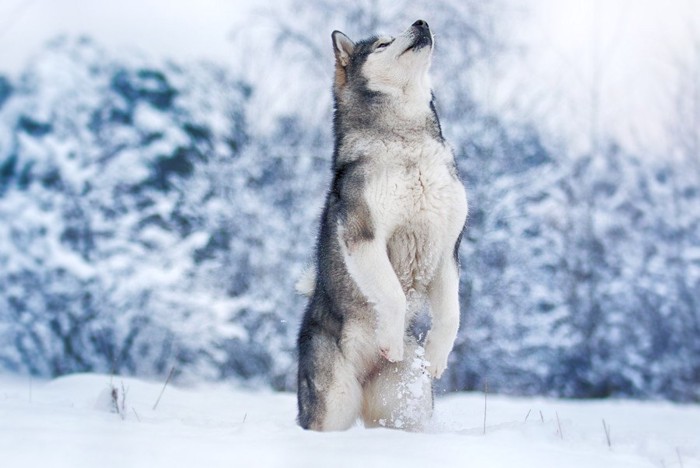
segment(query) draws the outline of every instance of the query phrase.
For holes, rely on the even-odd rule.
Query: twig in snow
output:
[[[606,423],[604,419],[603,418],[602,422],[606,437],[608,447],[611,448],[611,442],[609,426]]]
[[[122,413],[119,401],[119,391],[117,387],[110,383],[110,397],[114,412],[115,412],[119,415],[122,420],[126,416]],[[122,398],[122,403],[124,400]]]
[[[561,439],[563,440],[563,432],[561,427],[560,420],[558,415],[558,411],[555,411],[556,416],[557,420],[558,427],[558,431]]]
[[[140,417],[139,418],[138,414],[134,408],[132,408],[132,410],[138,421],[139,422],[141,422]]]
[[[119,413],[118,394],[118,389],[111,384],[110,385],[110,396],[111,402],[114,408],[115,412]]]
[[[526,415],[524,422],[525,423],[527,423],[529,416],[531,412],[531,410],[530,408]]]
[[[175,370],[175,366],[174,365],[171,369],[162,389],[153,407],[153,410],[156,410],[157,407],[166,388],[172,377]]]
[[[244,419],[243,417],[242,423],[246,423],[245,422],[247,418],[247,411],[244,415]]]
[[[544,424],[544,419],[543,414],[541,410],[539,410],[539,412],[541,419],[542,424]]]
[[[126,406],[125,402],[127,393],[129,391],[125,388],[123,380],[121,383],[122,392],[121,409],[122,418],[124,419],[126,415]]]
[[[484,436],[486,432],[486,428],[487,408],[487,403],[488,387],[487,380],[485,380],[484,383],[484,411],[483,428],[483,432]]]
[[[677,446],[676,448],[676,452],[679,462],[681,468],[683,468],[683,461],[681,455],[680,450]]]

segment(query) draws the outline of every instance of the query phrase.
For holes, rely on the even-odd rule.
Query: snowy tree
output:
[[[318,218],[330,177],[332,52],[329,32],[337,27],[356,39],[378,32],[393,34],[422,17],[437,34],[433,73],[438,110],[470,197],[470,214],[461,251],[461,328],[448,370],[439,385],[442,390],[481,390],[486,381],[493,392],[588,397],[623,396],[697,400],[700,377],[700,227],[698,135],[700,118],[696,58],[686,62],[672,95],[668,156],[627,152],[601,129],[595,83],[591,86],[590,149],[572,148],[525,116],[501,115],[476,98],[507,45],[496,26],[499,2],[388,2],[377,0],[339,4],[321,0],[303,4],[292,0],[234,36],[240,68],[231,70],[209,63],[173,63],[131,54],[116,55],[87,39],[56,39],[18,78],[0,77],[0,338],[0,368],[40,375],[85,371],[164,375],[175,365],[180,378],[236,379],[291,390],[295,388],[295,337],[306,299],[295,295],[293,286],[313,254]],[[248,54],[248,40],[271,54]],[[262,24],[277,34],[247,34]]]
[[[230,321],[235,299],[214,287],[198,266],[219,227],[227,230],[232,218],[225,200],[205,179],[221,161],[235,158],[245,141],[242,112],[246,91],[213,65],[198,65],[186,73],[172,64],[146,64],[144,60],[119,61],[88,40],[59,40],[52,44],[19,81],[0,115],[6,132],[0,141],[4,173],[0,202],[3,268],[0,274],[4,302],[0,317],[4,339],[16,345],[2,349],[5,366],[48,376],[81,370],[122,371],[136,373],[164,373],[174,364],[183,371],[215,376],[224,357],[223,344],[244,335],[244,329]]]

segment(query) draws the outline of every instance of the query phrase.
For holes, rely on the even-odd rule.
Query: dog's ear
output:
[[[347,82],[347,72],[346,68],[349,63],[350,59],[355,47],[354,42],[341,32],[336,30],[332,34],[333,48],[336,60],[335,67],[335,76],[334,89],[336,96],[338,95]]]
[[[351,56],[354,50],[355,44],[350,38],[343,33],[337,30],[332,32],[332,38],[337,65],[344,67],[348,65]]]

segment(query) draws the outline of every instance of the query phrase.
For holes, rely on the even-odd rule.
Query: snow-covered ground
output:
[[[157,408],[153,409],[164,384],[102,375],[75,375],[44,383],[0,377],[0,464],[8,468],[49,466],[53,468],[112,467],[299,467],[414,467],[451,466],[468,467],[587,467],[604,468],[627,467],[700,467],[700,406],[624,401],[570,401],[536,398],[508,398],[489,394],[487,401],[486,435],[483,434],[484,396],[479,394],[458,394],[437,399],[435,419],[425,433],[407,433],[393,430],[356,427],[346,432],[319,434],[301,430],[295,423],[295,395],[237,389],[220,385],[188,389],[167,386]],[[124,416],[111,411],[110,384],[118,389],[120,404],[124,403]],[[602,420],[609,426],[611,448],[607,443]],[[126,389],[126,398],[122,401],[122,389]]]

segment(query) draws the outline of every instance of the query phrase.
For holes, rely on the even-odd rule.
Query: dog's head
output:
[[[349,88],[356,91],[367,91],[401,99],[405,101],[416,99],[430,101],[431,92],[428,71],[431,59],[434,38],[426,21],[419,20],[397,37],[379,36],[360,41],[356,43],[340,31],[333,31],[332,36],[336,62],[334,90],[337,99],[341,99],[343,92]]]

